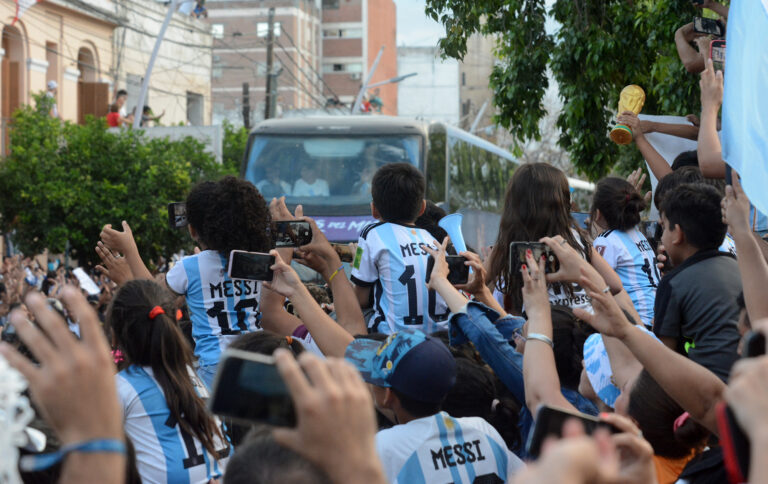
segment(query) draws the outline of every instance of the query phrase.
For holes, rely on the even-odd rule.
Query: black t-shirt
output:
[[[659,285],[655,301],[655,318],[653,330],[657,336],[678,339],[678,352],[686,354],[685,343],[692,343],[687,353],[688,357],[718,375],[723,381],[727,381],[731,367],[738,357],[737,348],[740,338],[737,327],[739,312],[737,297],[743,291],[737,262],[731,254],[714,250],[701,251],[690,257],[680,266],[664,276]]]

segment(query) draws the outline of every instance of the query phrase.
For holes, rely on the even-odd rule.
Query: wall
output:
[[[382,45],[386,47],[370,84],[396,77],[398,73],[397,48],[396,41],[396,7],[393,0],[367,0],[367,25],[368,35],[367,50],[368,68],[371,67]],[[398,112],[398,86],[394,84],[388,84],[380,87],[383,104],[382,114],[397,116]]]
[[[492,51],[495,45],[495,38],[474,34],[467,41],[467,53],[460,65],[460,102],[462,122],[460,126],[464,129],[469,129],[486,100],[489,104],[478,126],[479,130],[492,124],[493,107],[492,103],[493,93],[489,87],[489,79],[494,65],[495,59]]]
[[[455,125],[459,122],[459,68],[458,61],[454,59],[441,60],[436,47],[407,47],[399,46],[398,51],[398,74],[402,75],[414,72],[418,75],[398,84],[398,112],[399,116],[419,118],[444,122]]]

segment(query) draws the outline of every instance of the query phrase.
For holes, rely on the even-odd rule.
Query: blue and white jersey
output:
[[[718,250],[724,252],[731,253],[735,258],[737,255],[737,250],[736,252],[735,242],[730,234],[726,233],[723,242]]]
[[[135,448],[137,469],[144,484],[206,484],[212,479],[221,477],[231,453],[231,447],[226,440],[217,439],[216,449],[220,449],[217,456],[211,456],[196,438],[182,431],[168,408],[162,389],[154,378],[151,368],[133,365],[116,374],[117,391],[123,410],[125,432]],[[199,395],[204,398],[208,397],[207,390],[190,368],[190,376]]]
[[[512,476],[524,467],[523,461],[509,451],[499,433],[484,419],[477,417],[453,418],[443,411],[435,415],[419,419],[378,432],[376,438],[377,451],[389,482],[401,484],[450,483],[457,484],[479,482],[511,482]]]
[[[195,341],[195,353],[201,366],[217,365],[221,354],[239,335],[260,329],[260,315],[259,309],[261,283],[257,281],[231,280],[227,274],[227,259],[216,251],[207,250],[197,254],[183,258],[166,274],[166,281],[169,288],[178,294],[185,295],[192,324],[192,335]]]
[[[366,227],[360,236],[351,274],[351,280],[356,286],[373,287],[374,295],[374,314],[369,323],[372,331],[390,334],[404,329],[417,329],[430,333],[447,328],[449,311],[443,299],[432,290],[428,290],[426,284],[428,253],[421,248],[420,243],[436,247],[438,242],[425,230],[391,223],[378,223]]]
[[[603,233],[595,239],[594,246],[620,277],[623,287],[629,295],[645,326],[651,327],[653,321],[656,292],[660,279],[658,269],[655,263],[655,254],[649,242],[639,230],[634,228],[627,231],[609,230]]]

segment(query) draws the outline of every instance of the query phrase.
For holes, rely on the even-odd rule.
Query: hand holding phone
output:
[[[694,32],[701,34],[710,35],[720,38],[725,37],[725,27],[721,21],[702,17],[694,17],[693,24]]]
[[[716,72],[717,70],[723,71],[724,69],[726,54],[726,40],[713,40],[710,44],[710,48],[709,57],[713,62],[713,66]]]
[[[294,247],[300,247],[311,243],[312,239],[312,230],[310,225],[307,221],[293,220],[288,221],[275,221],[272,225],[273,242],[275,248]]]
[[[355,254],[353,248],[349,244],[333,243],[330,245],[332,246],[342,262],[352,263],[354,259]]]
[[[188,225],[188,222],[186,212],[186,202],[173,202],[168,204],[168,218],[170,227],[175,229],[184,227]]]
[[[273,271],[271,268],[275,263],[275,256],[268,254],[235,250],[230,253],[230,255],[227,273],[231,279],[239,279],[261,281],[271,281],[273,278]]]
[[[526,251],[531,249],[534,260],[539,261],[543,254],[546,256],[545,273],[556,273],[559,269],[559,262],[556,256],[549,246],[541,242],[511,242],[509,246],[509,273],[511,277],[519,277],[521,266],[526,263]]]
[[[545,405],[541,405],[537,411],[534,428],[530,431],[526,448],[531,457],[535,459],[540,455],[542,445],[545,439],[550,436],[561,438],[562,434],[563,426],[568,419],[575,419],[579,421],[583,424],[586,434],[590,435],[599,427],[606,428],[612,433],[619,433],[622,431],[611,424],[596,417],[573,410],[569,410]]]
[[[447,279],[453,285],[467,284],[469,279],[469,266],[466,265],[467,259],[466,257],[457,255],[446,255],[445,258],[449,268],[449,271]],[[426,283],[429,283],[431,274],[436,260],[430,255],[428,258],[426,273]]]

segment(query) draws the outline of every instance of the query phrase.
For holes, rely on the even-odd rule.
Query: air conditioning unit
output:
[[[360,73],[352,73],[350,76],[351,79],[354,80],[360,80],[362,76],[362,74]]]

